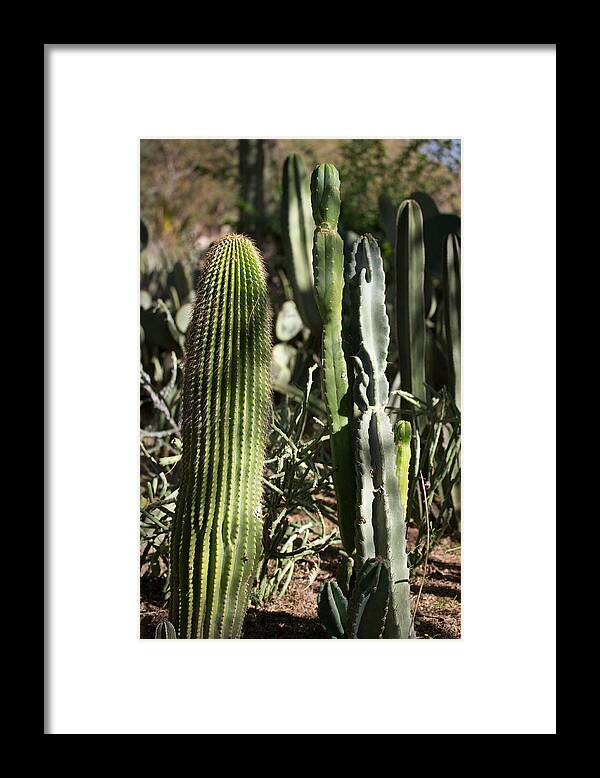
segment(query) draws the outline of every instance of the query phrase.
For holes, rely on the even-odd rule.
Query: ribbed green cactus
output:
[[[407,506],[409,486],[409,470],[411,458],[411,448],[412,430],[410,422],[405,420],[400,420],[395,423],[393,428],[396,447],[396,469],[400,492],[401,503],[405,514],[406,519],[408,522],[408,506]]]
[[[171,590],[170,617],[179,638],[239,638],[258,561],[262,542],[261,500],[264,453],[271,402],[270,377],[270,320],[264,267],[258,250],[247,237],[230,234],[211,247],[199,284],[192,319],[187,331],[182,424],[183,449],[181,478],[171,539]]]
[[[155,639],[177,639],[177,635],[174,626],[168,621],[161,621],[157,626],[155,630]]]
[[[379,558],[389,565],[390,583],[389,604],[383,637],[396,638],[411,638],[409,576],[406,548],[406,525],[396,467],[396,448],[391,422],[385,409],[389,398],[389,387],[386,372],[390,332],[385,300],[385,276],[379,247],[373,236],[367,235],[357,241],[351,258],[346,267],[346,282],[349,286],[351,305],[350,336],[350,357],[353,368],[352,386],[353,398],[358,414],[354,426],[358,507],[355,536],[359,578],[367,561]]]
[[[338,639],[346,637],[346,629],[348,601],[341,588],[335,579],[324,582],[317,599],[317,611],[322,625],[329,636]]]
[[[321,333],[321,318],[315,301],[312,260],[312,245],[315,226],[312,214],[308,174],[302,156],[298,154],[292,154],[286,158],[283,168],[282,191],[282,210],[281,214],[282,236],[286,262],[286,274],[292,286],[295,303],[305,326],[315,333]]]
[[[325,582],[318,596],[318,613],[323,627],[330,638],[367,639],[375,639],[385,637],[397,637],[393,635],[384,635],[390,602],[391,579],[389,561],[379,558],[365,560],[357,577],[349,601],[335,579]]]
[[[396,328],[399,353],[401,388],[420,399],[426,399],[425,381],[426,319],[424,286],[425,282],[425,256],[423,234],[423,219],[419,204],[413,200],[406,200],[401,203],[398,211],[396,223],[396,241],[395,246]],[[404,401],[400,407],[413,407]]]
[[[346,628],[346,637],[350,639],[375,639],[383,637],[402,637],[401,635],[391,634],[385,635],[387,620],[391,602],[390,596],[391,584],[390,566],[388,561],[380,558],[365,560],[361,567],[348,606],[348,612]]]
[[[457,407],[461,408],[461,370],[460,363],[461,337],[460,250],[460,237],[455,234],[451,234],[447,237],[444,249],[443,276],[444,333],[448,361],[449,389]]]
[[[316,225],[313,242],[313,260],[315,296],[323,324],[322,347],[322,381],[330,428],[331,451],[334,470],[333,478],[337,499],[339,528],[344,547],[349,554],[354,551],[354,525],[356,498],[355,472],[349,421],[352,406],[349,397],[347,369],[342,342],[342,304],[344,281],[344,250],[343,241],[337,230],[340,208],[340,181],[338,172],[332,164],[322,164],[313,171],[311,182],[311,195],[314,221]]]

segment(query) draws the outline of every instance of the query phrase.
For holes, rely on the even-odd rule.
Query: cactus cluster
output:
[[[416,191],[395,210],[387,196],[380,197],[380,220],[389,240],[390,234],[394,253],[396,340],[399,370],[394,379],[390,404],[394,411],[413,419],[413,434],[410,453],[413,463],[408,494],[408,515],[419,528],[419,542],[425,519],[425,512],[421,500],[417,498],[417,473],[422,472],[425,482],[432,483],[433,470],[440,472],[448,466],[454,480],[460,477],[460,462],[449,449],[447,433],[443,445],[439,445],[439,430],[448,422],[455,432],[459,425],[460,403],[460,217],[439,212],[431,196]],[[438,488],[438,498],[444,505],[443,512],[439,513],[434,537],[439,537],[451,516],[456,514],[458,524],[458,486],[452,487],[452,499],[448,500],[448,484],[444,489]],[[451,400],[454,410],[447,404],[446,399]],[[447,409],[447,418],[441,419]]]
[[[381,251],[371,234],[358,238],[344,264],[343,245],[336,229],[340,208],[340,184],[338,172],[333,165],[319,165],[312,174],[313,213],[316,225],[313,252],[316,297],[323,321],[323,388],[330,419],[334,483],[337,495],[340,532],[347,554],[354,553],[355,567],[350,580],[326,582],[319,597],[318,610],[323,624],[331,637],[362,638],[411,638],[409,575],[406,550],[406,522],[400,494],[399,469],[404,473],[406,455],[399,466],[394,432],[386,409],[389,399],[389,387],[386,372],[390,334],[390,327],[386,311],[385,278]],[[342,303],[345,290],[348,302],[349,320],[343,328]]]
[[[409,571],[407,562],[405,513],[401,501],[396,459],[396,446],[393,429],[386,408],[389,397],[389,385],[386,375],[390,330],[385,301],[385,277],[380,249],[374,237],[367,235],[358,240],[346,270],[346,281],[349,285],[351,302],[350,349],[353,374],[352,387],[354,404],[358,414],[354,426],[358,506],[355,536],[359,577],[364,566],[378,558],[386,563],[378,568],[378,587],[384,586],[380,579],[389,578],[389,606],[384,632],[385,637],[408,638],[410,629]]]
[[[264,268],[259,251],[247,237],[233,234],[222,239],[210,249],[197,292],[193,315],[187,332],[182,421],[183,454],[181,479],[171,537],[171,585],[170,618],[178,638],[239,638],[261,549],[262,522],[261,517],[262,476],[267,428],[271,405],[270,370],[270,317]]]
[[[413,638],[406,532],[408,505],[415,478],[409,483],[411,460],[419,468],[419,433],[428,422],[424,415],[392,423],[389,412],[392,401],[387,374],[391,329],[386,308],[386,280],[381,250],[371,234],[358,237],[349,251],[338,229],[341,201],[339,173],[331,163],[316,167],[309,182],[302,158],[295,154],[286,159],[283,174],[282,232],[288,277],[303,325],[321,336],[321,379],[328,427],[339,530],[345,553],[336,580],[326,581],[318,597],[318,614],[330,638]],[[158,639],[239,638],[263,548],[262,503],[263,464],[271,405],[271,324],[265,273],[260,253],[250,238],[230,234],[209,248],[186,333],[181,431],[183,444],[180,482],[170,540],[170,622],[162,622],[155,631]],[[428,403],[426,263],[422,208],[414,198],[402,202],[393,220],[396,337],[399,357],[399,385],[407,393]],[[443,334],[449,379],[448,389],[458,406],[460,398],[460,239],[452,233],[445,242],[442,262]],[[176,268],[168,280],[174,301],[187,300],[187,278]],[[283,341],[302,324],[282,319],[278,333]],[[447,491],[453,488],[457,475],[440,470],[439,478],[447,477]],[[391,210],[386,208],[387,228],[391,231]]]
[[[318,596],[317,609],[322,624],[331,638],[370,639],[400,636],[386,634],[387,620],[390,606],[391,578],[389,562],[382,558],[367,559],[362,565],[353,586],[351,596],[347,597],[336,580],[326,581]]]

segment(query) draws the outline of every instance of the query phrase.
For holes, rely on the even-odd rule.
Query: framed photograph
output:
[[[555,560],[555,436],[542,419],[555,412],[555,125],[556,44],[191,45],[45,44],[50,358],[46,384],[50,421],[46,531],[46,734],[555,734],[555,571],[527,563],[532,557]],[[386,689],[380,707],[368,720],[355,715],[377,689]],[[292,716],[277,714],[277,701],[290,686],[297,689]],[[329,692],[336,696],[335,712],[319,713]],[[330,91],[317,87],[324,71],[332,75]],[[452,689],[441,706],[439,688]]]

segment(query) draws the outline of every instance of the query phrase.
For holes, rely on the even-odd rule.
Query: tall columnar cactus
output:
[[[281,216],[282,234],[286,263],[286,274],[292,286],[295,302],[304,325],[314,333],[321,333],[321,318],[315,301],[312,260],[312,245],[315,226],[312,214],[309,181],[303,158],[298,154],[292,154],[286,158],[283,168],[282,191],[282,211]]]
[[[389,575],[389,604],[383,637],[394,638],[411,638],[409,572],[406,548],[406,525],[396,467],[396,447],[391,422],[385,409],[389,398],[389,387],[386,372],[390,332],[385,300],[385,277],[382,257],[376,240],[368,234],[357,242],[346,268],[346,281],[349,286],[351,302],[350,341],[350,358],[353,368],[352,386],[353,398],[358,414],[354,427],[356,457],[357,509],[355,538],[359,580],[365,564],[373,565],[376,559],[385,561],[385,566],[377,568],[377,577]]]
[[[352,406],[349,396],[347,369],[342,342],[342,307],[344,280],[344,248],[343,241],[337,230],[340,211],[340,181],[337,169],[332,164],[322,164],[313,171],[311,182],[311,194],[313,215],[316,226],[313,241],[313,260],[315,296],[323,324],[322,347],[322,382],[330,429],[330,437],[333,467],[333,478],[337,499],[339,528],[344,547],[349,554],[354,551],[354,530],[356,490],[353,453],[349,422]]]
[[[170,617],[179,638],[239,638],[261,549],[262,531],[261,511],[262,475],[267,428],[271,405],[270,374],[270,320],[264,266],[255,244],[242,235],[228,235],[208,250],[207,263],[199,282],[193,314],[187,333],[182,426],[183,445],[182,472],[171,539],[171,588]]]
[[[449,389],[458,408],[461,408],[461,370],[460,365],[461,335],[460,250],[460,238],[455,234],[451,234],[447,237],[444,249],[443,278],[444,334],[447,352],[449,380]]]
[[[415,200],[406,200],[401,203],[398,211],[396,223],[396,241],[395,246],[396,326],[399,355],[401,388],[420,399],[426,399],[425,381],[426,317],[424,288],[425,280],[425,256],[423,234],[423,221],[421,209]],[[412,408],[405,400],[401,407]]]

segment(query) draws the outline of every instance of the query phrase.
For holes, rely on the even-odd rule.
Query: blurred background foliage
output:
[[[142,268],[152,269],[181,258],[202,254],[212,240],[240,226],[259,240],[267,264],[276,264],[281,254],[280,230],[281,172],[286,156],[294,152],[302,154],[309,170],[322,161],[332,162],[339,170],[342,183],[342,227],[358,234],[370,232],[382,243],[385,239],[379,218],[379,198],[384,192],[396,205],[413,191],[424,191],[434,198],[440,211],[460,215],[460,142],[456,140],[301,140],[291,139],[252,141],[198,139],[194,140],[142,140],[140,152],[141,216],[152,238],[142,260]],[[257,160],[248,146],[255,145]]]

